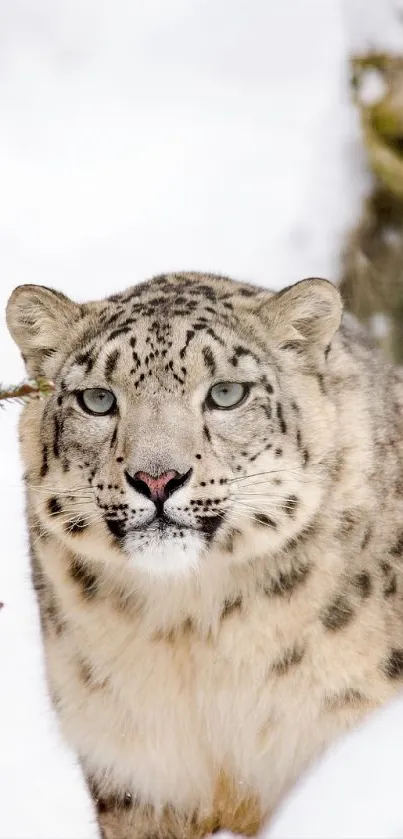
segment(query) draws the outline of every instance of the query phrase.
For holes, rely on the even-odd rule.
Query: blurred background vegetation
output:
[[[340,286],[347,308],[361,320],[387,355],[399,363],[403,363],[403,60],[400,56],[377,52],[364,54],[351,59],[351,92],[360,116],[362,138],[372,179],[372,188],[364,203],[360,219],[348,238],[343,256]]]

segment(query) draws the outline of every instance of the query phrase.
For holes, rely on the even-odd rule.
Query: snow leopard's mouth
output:
[[[161,534],[166,532],[173,528],[184,530],[196,530],[196,527],[179,521],[163,512],[164,513],[154,515],[148,522],[137,527],[133,527],[130,532],[140,532],[161,533]]]
[[[223,515],[198,516],[197,523],[185,523],[163,511],[157,513],[146,522],[136,525],[125,526],[125,522],[112,518],[107,518],[106,523],[111,533],[117,538],[121,540],[128,536],[135,536],[135,534],[149,534],[151,537],[156,535],[169,537],[170,533],[187,531],[204,535],[208,542],[212,539],[223,520]]]

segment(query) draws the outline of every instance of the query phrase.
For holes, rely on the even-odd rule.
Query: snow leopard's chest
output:
[[[218,777],[224,772],[234,780],[238,795],[257,795],[264,815],[306,763],[346,722],[346,713],[325,707],[325,696],[340,693],[346,681],[342,650],[336,655],[330,652],[324,635],[320,645],[318,627],[314,621],[306,628],[306,607],[290,612],[285,603],[272,622],[268,603],[262,597],[245,616],[233,605],[216,637],[201,638],[189,622],[173,633],[157,634],[147,641],[102,623],[88,627],[75,646],[60,639],[48,643],[50,673],[64,732],[83,760],[87,773],[120,793],[126,791],[157,808],[171,802],[184,811],[196,807],[207,811],[213,799]],[[362,713],[361,707],[348,709],[347,724]]]

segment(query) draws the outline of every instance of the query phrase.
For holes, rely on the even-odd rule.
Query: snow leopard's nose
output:
[[[174,492],[185,484],[190,477],[193,469],[189,469],[187,473],[181,474],[175,470],[168,471],[155,476],[143,471],[136,472],[133,476],[126,471],[125,475],[128,482],[135,490],[151,500],[155,503],[164,503]]]

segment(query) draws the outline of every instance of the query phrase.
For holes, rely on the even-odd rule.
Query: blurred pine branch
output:
[[[42,377],[35,380],[29,381],[7,387],[0,384],[0,407],[4,407],[5,403],[12,401],[26,402],[31,399],[47,397],[54,389],[53,383]]]

